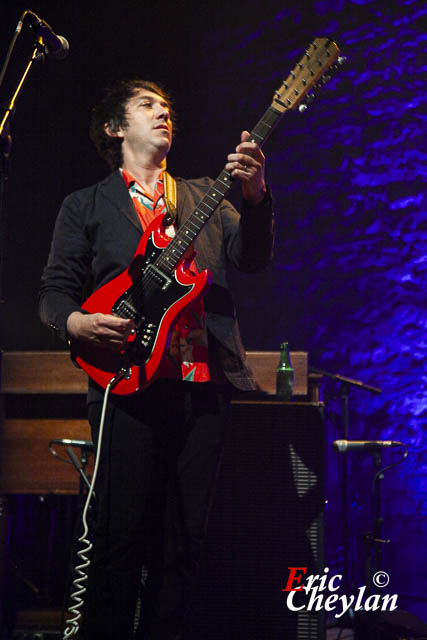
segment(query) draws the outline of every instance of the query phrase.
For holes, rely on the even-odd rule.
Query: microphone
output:
[[[69,44],[66,38],[62,36],[56,35],[48,23],[40,18],[33,12],[29,11],[32,22],[31,26],[39,37],[41,38],[48,53],[59,60],[65,58],[69,52]]]
[[[373,451],[378,450],[385,448],[394,447],[405,446],[402,442],[396,441],[360,441],[356,440],[352,441],[346,440],[335,440],[333,443],[333,447],[337,452],[344,453],[348,451],[356,451],[369,450]]]
[[[79,447],[91,451],[95,448],[92,441],[80,440],[64,438],[60,438],[58,439],[54,439],[50,440],[49,445],[54,444],[66,446],[66,445],[74,447]]]

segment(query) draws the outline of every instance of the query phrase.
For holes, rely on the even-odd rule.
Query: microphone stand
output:
[[[353,574],[353,568],[350,562],[350,558],[348,537],[349,529],[348,496],[348,465],[347,456],[344,456],[343,461],[343,519],[344,541],[343,549],[344,559],[344,582],[346,593],[350,592],[350,573]],[[346,382],[342,382],[340,388],[340,392],[342,403],[342,409],[343,429],[344,439],[348,440],[350,419],[349,412],[349,399],[350,385]]]
[[[4,128],[4,135],[0,137],[0,303],[4,302],[2,290],[5,250],[5,236],[6,226],[5,217],[7,197],[7,193],[9,170],[9,157],[12,141],[9,129],[9,126]]]
[[[374,504],[374,519],[372,532],[366,532],[363,537],[366,549],[365,568],[365,581],[368,592],[373,592],[371,585],[373,575],[381,570],[383,562],[383,558],[384,544],[389,544],[391,540],[382,538],[383,526],[384,520],[381,513],[381,482],[384,478],[384,472],[394,468],[404,461],[408,454],[408,446],[404,445],[406,448],[401,458],[395,462],[385,467],[381,468],[381,450],[379,449],[373,453],[374,457],[376,471],[371,486],[371,494]]]
[[[81,457],[80,462],[71,447],[67,447],[66,451],[71,460],[72,463],[76,470],[80,474],[79,491],[79,495],[80,501],[79,508],[83,503],[84,492],[85,484],[90,491],[91,485],[85,470],[88,460],[87,450],[85,447],[81,447]]]
[[[348,440],[350,424],[349,397],[351,388],[356,388],[377,394],[382,393],[381,389],[364,383],[364,382],[341,375],[332,373],[317,368],[309,367],[311,372],[327,377],[340,384],[340,395],[342,407],[343,439]],[[344,583],[345,593],[349,594],[351,581],[350,570],[353,574],[353,567],[351,566],[349,554],[349,532],[350,534],[348,506],[349,501],[348,496],[348,482],[349,474],[347,456],[344,454],[343,461],[342,501],[343,515],[343,561]],[[351,610],[351,616],[355,613]]]
[[[85,485],[89,491],[91,487],[91,482],[86,472],[86,468],[90,454],[93,450],[93,444],[91,441],[87,441],[64,438],[57,439],[52,439],[49,443],[49,450],[53,455],[63,462],[73,465],[75,469],[79,474],[79,508],[83,506],[85,494]],[[68,460],[57,453],[53,446],[56,445],[66,446],[66,451],[69,459]],[[80,460],[76,455],[72,447],[80,448]]]
[[[6,210],[6,205],[7,189],[9,174],[9,158],[12,146],[12,141],[10,125],[10,118],[13,114],[15,110],[15,104],[34,61],[43,61],[45,54],[45,48],[41,37],[38,37],[27,65],[7,106],[2,108],[0,115],[1,119],[0,124],[0,148],[1,152],[0,163],[0,303],[4,302],[3,291],[3,281],[5,250]],[[18,22],[17,31],[20,30]]]
[[[363,536],[366,551],[365,566],[365,582],[368,593],[372,592],[372,576],[381,569],[383,562],[383,545],[390,543],[391,539],[382,539],[383,518],[381,514],[381,481],[385,478],[381,468],[381,451],[379,450],[373,454],[376,471],[372,485],[372,489],[375,494],[374,519],[372,531],[366,532]]]

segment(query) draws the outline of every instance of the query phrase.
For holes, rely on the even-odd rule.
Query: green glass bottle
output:
[[[279,364],[276,371],[276,394],[278,399],[286,401],[291,400],[293,392],[294,372],[291,362],[288,345],[288,342],[281,343],[280,352],[280,357]]]

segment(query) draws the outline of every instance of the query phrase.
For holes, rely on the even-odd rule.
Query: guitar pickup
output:
[[[140,316],[139,312],[137,310],[129,301],[122,297],[118,304],[114,305],[112,309],[112,313],[122,318],[132,319],[138,327],[146,318]]]
[[[159,269],[153,264],[149,264],[145,272],[144,283],[147,284],[147,277],[152,279],[162,290],[166,290],[168,288],[172,281],[166,274]]]

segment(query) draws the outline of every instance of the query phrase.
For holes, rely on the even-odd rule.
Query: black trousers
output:
[[[201,550],[206,531],[207,517],[222,450],[225,430],[229,417],[231,387],[206,383],[193,383],[159,379],[137,397],[111,397],[106,416],[98,476],[95,483],[96,499],[93,555],[89,575],[83,630],[84,640],[128,640],[134,631],[136,606],[139,601],[139,624],[135,637],[152,640],[177,640],[182,638],[196,581]],[[101,405],[100,401],[89,404],[89,418],[95,444],[98,439]]]

